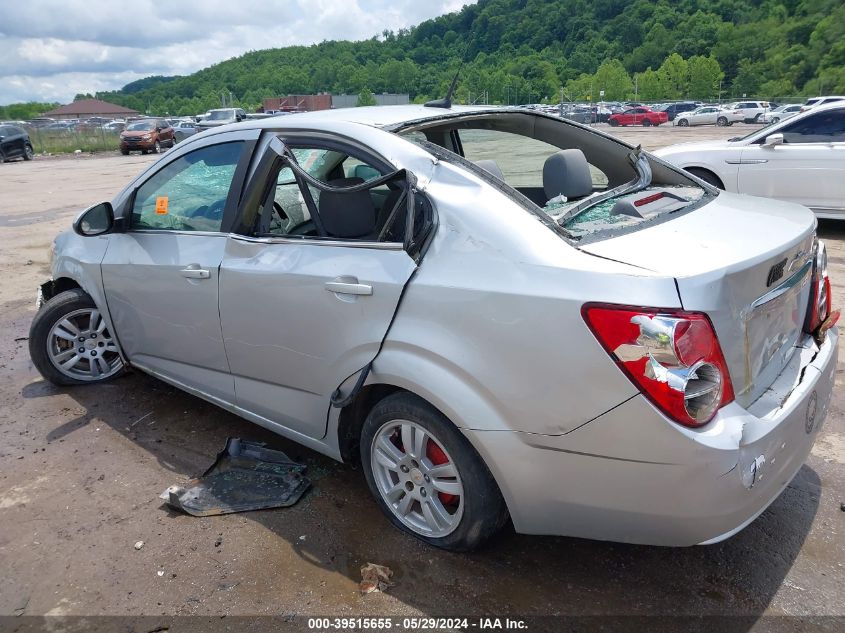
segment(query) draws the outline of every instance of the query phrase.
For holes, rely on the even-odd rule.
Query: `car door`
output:
[[[266,192],[259,208],[266,210],[269,202],[274,205],[273,221],[228,238],[220,273],[220,314],[226,351],[234,378],[238,406],[259,423],[288,429],[313,438],[324,437],[331,395],[348,378],[360,371],[376,356],[399,303],[403,289],[417,266],[401,242],[369,235],[354,237],[346,229],[332,228],[340,218],[364,229],[380,214],[369,192],[344,199],[344,195],[321,192],[296,182],[288,168],[277,172],[257,174],[249,186]],[[314,142],[309,148],[299,147],[297,157],[303,168],[320,180],[352,175],[349,168],[338,174],[337,155]],[[385,163],[343,148],[340,153],[350,152],[359,174],[361,162],[372,166],[382,175],[392,169]],[[325,228],[325,236],[314,235],[307,198],[314,198]]]
[[[769,197],[795,202],[819,211],[845,211],[845,108],[818,111],[797,121],[790,120],[768,134],[779,133],[783,135],[783,144],[767,146],[764,138],[744,148],[741,155],[738,184],[740,193]]]
[[[119,213],[127,230],[108,236],[109,244],[102,265],[102,278],[109,311],[124,353],[131,363],[171,381],[226,402],[234,402],[234,390],[221,335],[218,308],[218,278],[229,226],[236,212],[245,173],[257,129],[213,136],[201,143],[175,150],[140,177]]]
[[[23,137],[14,126],[5,125],[0,127],[0,148],[2,148],[3,156],[7,159],[18,157],[23,155]]]
[[[707,107],[709,108],[704,108],[698,111],[697,119],[697,123],[701,125],[715,125],[718,113],[718,109],[714,107]]]

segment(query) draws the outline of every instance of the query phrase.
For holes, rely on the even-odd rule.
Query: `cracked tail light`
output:
[[[831,306],[832,298],[830,281],[828,274],[828,265],[825,244],[818,240],[815,246],[816,257],[811,292],[811,302],[808,319],[807,331],[814,334],[830,318],[830,322],[827,329],[833,326],[838,318],[838,313],[831,313]]]
[[[586,304],[581,311],[587,324],[600,343],[626,375],[647,398],[672,420],[686,426],[697,427],[708,423],[720,408],[735,398],[727,366],[709,317],[702,313],[600,304]]]

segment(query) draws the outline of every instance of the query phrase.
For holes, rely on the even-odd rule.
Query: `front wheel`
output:
[[[619,121],[615,119],[611,119],[610,118],[609,123],[611,127],[615,127],[619,126]]]
[[[687,127],[689,126],[689,122],[685,119],[680,119],[677,124],[680,127]]]
[[[716,122],[717,126],[723,127],[728,125],[728,121],[726,117],[719,117]]]
[[[24,152],[24,156],[23,156],[25,161],[29,161],[33,160],[34,156],[34,152],[32,146],[28,144],[25,147]]]
[[[418,397],[408,393],[396,393],[379,402],[368,415],[362,430],[360,449],[363,468],[368,485],[382,510],[395,526],[434,546],[453,551],[468,551],[478,547],[501,530],[509,517],[501,494],[490,472],[470,443],[445,416]]]
[[[153,151],[154,154],[160,154],[161,152],[161,145],[160,143],[157,139],[154,144]]]
[[[33,363],[44,378],[57,385],[75,385],[102,382],[120,374],[124,367],[115,342],[100,312],[89,295],[77,288],[63,292],[53,297],[38,311],[30,327],[29,350]]]

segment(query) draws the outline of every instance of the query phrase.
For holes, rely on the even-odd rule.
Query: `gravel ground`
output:
[[[787,631],[804,629],[809,621],[772,618],[757,621],[759,616],[845,616],[845,476],[845,397],[841,388],[842,363],[829,417],[809,459],[790,486],[758,520],[734,538],[714,546],[677,549],[624,545],[567,538],[533,537],[505,534],[483,552],[462,556],[431,549],[392,528],[371,499],[361,473],[273,435],[215,407],[137,372],[97,388],[58,388],[42,381],[29,360],[26,340],[37,286],[48,276],[48,249],[54,234],[67,228],[78,209],[111,196],[155,157],[109,155],[37,160],[0,165],[0,330],[0,346],[0,616],[63,615],[235,616],[240,615],[623,615],[743,615],[734,630],[788,623]],[[157,496],[166,487],[204,471],[230,435],[264,442],[307,464],[314,487],[297,506],[288,509],[195,519],[166,510]],[[627,128],[613,133],[650,149],[674,142],[744,135],[752,126],[737,125],[731,128]],[[836,307],[845,299],[845,223],[821,222],[820,233],[828,241]],[[370,561],[392,568],[396,585],[387,592],[359,596],[360,567]],[[840,631],[845,619],[814,620],[821,628]],[[0,618],[0,629],[28,621]]]

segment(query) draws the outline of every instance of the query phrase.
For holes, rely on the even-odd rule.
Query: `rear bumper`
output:
[[[714,543],[734,535],[761,514],[783,491],[806,460],[826,415],[834,383],[837,358],[837,331],[832,329],[820,347],[809,343],[764,395],[746,409],[732,402],[701,430],[686,429],[666,419],[640,394],[569,434],[554,436],[512,432],[464,431],[490,467],[504,494],[517,532],[551,534],[654,545],[675,546]]]

